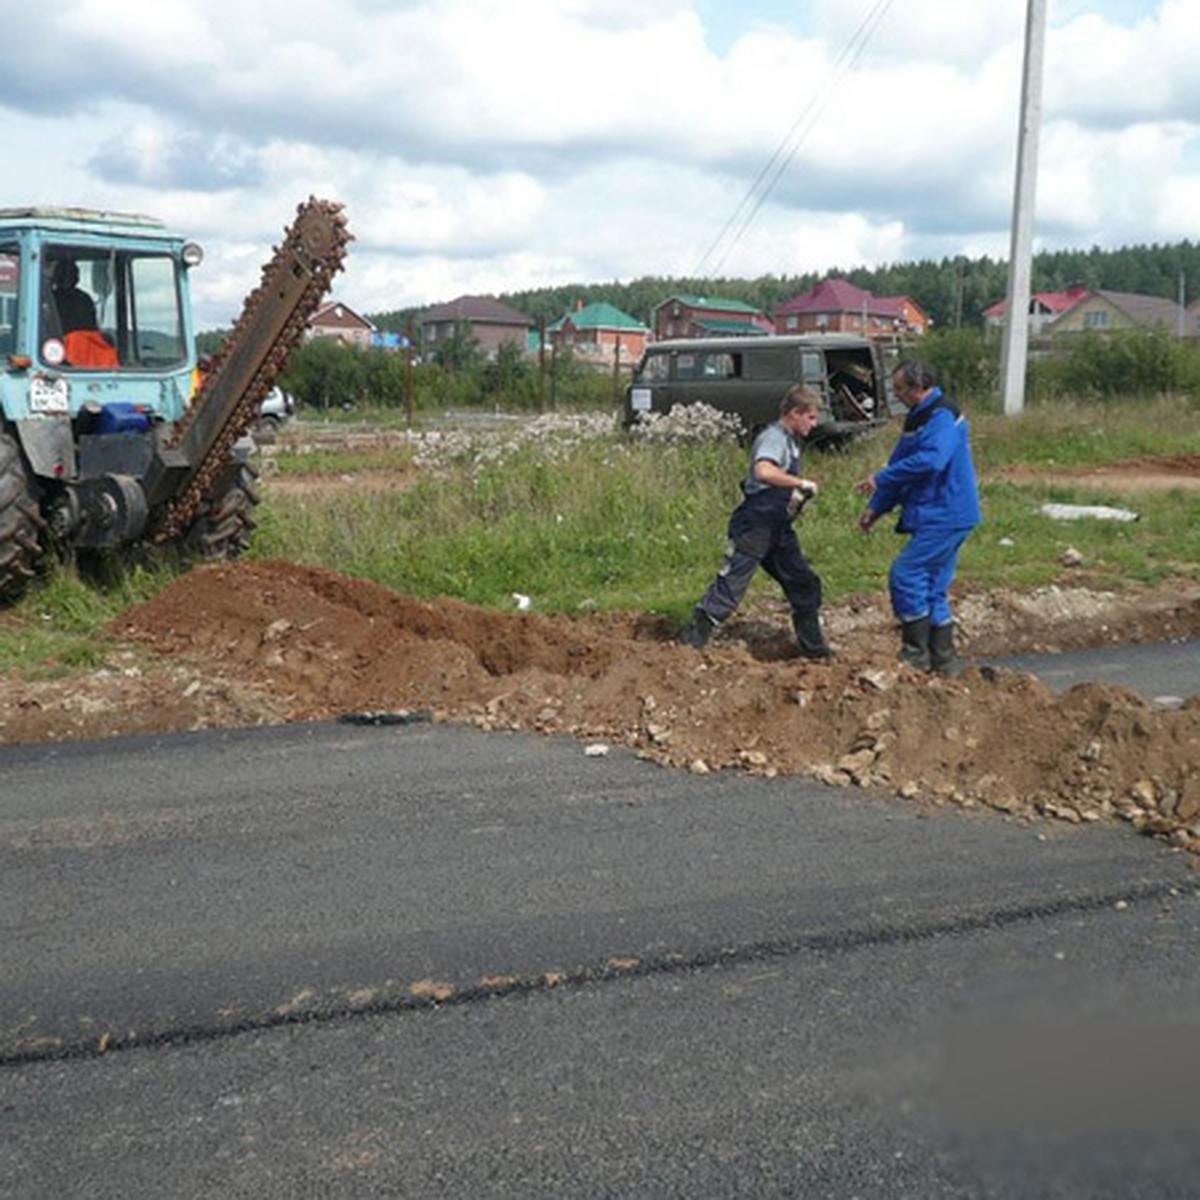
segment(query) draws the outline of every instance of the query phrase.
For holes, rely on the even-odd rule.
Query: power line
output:
[[[792,161],[803,142],[832,98],[834,87],[857,61],[868,44],[875,30],[892,5],[893,0],[876,0],[873,7],[841,50],[835,60],[829,86],[813,94],[783,137],[709,247],[699,261],[694,274],[698,277],[704,273],[705,266],[744,212],[743,218],[712,268],[716,273],[747,231],[779,179]]]

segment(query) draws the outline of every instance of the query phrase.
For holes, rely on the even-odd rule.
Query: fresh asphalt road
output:
[[[1052,656],[1030,655],[988,659],[991,664],[1036,675],[1057,692],[1086,680],[1100,681],[1136,691],[1147,699],[1170,707],[1200,692],[1200,641],[1123,646],[1061,653]]]
[[[332,724],[0,750],[0,901],[5,933],[0,982],[0,1195],[40,1197],[540,1196],[1162,1196],[1195,1194],[1200,1177],[1196,1048],[1200,1045],[1200,897],[1186,857],[1124,829],[1024,824],[795,781],[666,771],[621,752],[589,758],[577,742],[430,725],[368,728]]]

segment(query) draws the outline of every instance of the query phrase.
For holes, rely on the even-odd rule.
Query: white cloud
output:
[[[154,212],[206,243],[210,257],[199,278],[202,323],[228,322],[298,201],[313,193],[344,201],[356,238],[338,291],[365,312],[449,299],[459,293],[694,272],[706,255],[727,274],[787,273],[943,254],[1006,253],[1025,7],[1007,0],[949,4],[944,0],[750,0],[731,8],[721,0],[238,0],[72,0],[23,15],[21,37],[0,43],[0,149],[23,170],[8,175],[3,203],[54,202]],[[1194,239],[1200,169],[1200,5],[1191,0],[1056,0],[1049,8],[1039,202],[1040,246]]]
[[[948,3],[944,0],[896,0],[878,22],[878,35],[873,38],[868,51],[876,64],[892,62],[937,63],[957,69],[971,69],[989,57],[997,47],[1022,38],[1025,4],[977,0],[971,3]],[[854,38],[865,25],[874,25],[873,15],[883,7],[865,0],[820,0],[820,31],[834,55],[856,44]]]

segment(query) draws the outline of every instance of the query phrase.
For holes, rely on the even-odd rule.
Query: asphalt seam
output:
[[[1142,901],[1200,897],[1200,891],[1169,881],[1141,885],[1102,895],[1063,897],[954,919],[903,926],[878,926],[713,948],[688,955],[670,951],[651,958],[611,955],[601,963],[566,969],[551,968],[537,974],[484,976],[481,982],[467,986],[427,982],[345,990],[324,997],[314,994],[308,1006],[289,1004],[234,1021],[181,1027],[140,1035],[135,1031],[91,1030],[86,1038],[43,1035],[33,1044],[0,1053],[0,1071],[39,1063],[94,1059],[128,1051],[184,1047],[290,1027],[332,1024],[336,1022],[476,1004],[506,997],[584,988],[621,981],[727,967],[812,954],[852,953],[865,948],[935,940],[1009,928],[1059,916],[1095,912]],[[349,998],[358,993],[372,997],[359,1004]]]

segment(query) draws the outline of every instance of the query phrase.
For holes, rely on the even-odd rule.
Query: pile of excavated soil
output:
[[[951,680],[916,673],[896,661],[896,637],[881,597],[827,610],[825,627],[838,652],[831,663],[811,663],[793,655],[785,609],[768,605],[727,627],[702,653],[675,645],[669,623],[648,617],[601,615],[562,617],[485,611],[453,600],[422,602],[362,580],[284,562],[247,562],[194,569],[153,601],[124,614],[112,631],[125,644],[105,670],[67,681],[27,682],[10,676],[0,697],[0,743],[346,717],[383,720],[386,713],[418,713],[483,727],[572,735],[593,755],[610,746],[628,747],[656,761],[700,773],[733,768],[765,775],[801,775],[848,786],[879,787],[920,801],[997,809],[1023,819],[1047,816],[1078,822],[1121,818],[1192,851],[1200,848],[1200,697],[1168,710],[1120,688],[1088,683],[1059,696],[1029,675],[985,667]],[[1200,637],[1200,586],[1118,594],[1051,588],[1029,595],[967,595],[957,602],[967,651],[978,657],[1060,647]]]

